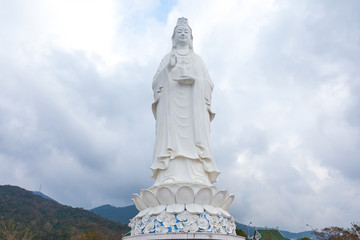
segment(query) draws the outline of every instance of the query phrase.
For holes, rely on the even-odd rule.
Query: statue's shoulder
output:
[[[202,65],[205,66],[205,62],[203,60],[201,56],[196,53],[193,53],[194,58],[197,63]]]
[[[169,59],[171,55],[172,52],[168,52],[167,55],[166,53],[162,59],[165,60]]]
[[[161,62],[162,64],[170,62],[169,61],[169,57],[170,59],[171,52],[168,53],[162,58]]]
[[[198,60],[203,62],[203,61],[202,57],[198,54],[194,52],[193,54],[194,58],[196,58]]]
[[[193,52],[193,55],[196,57],[201,59],[200,55],[195,52]]]

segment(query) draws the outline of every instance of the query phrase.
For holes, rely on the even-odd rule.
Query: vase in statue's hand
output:
[[[171,70],[176,66],[177,62],[177,58],[175,54],[172,54],[170,57],[168,65],[168,69]]]

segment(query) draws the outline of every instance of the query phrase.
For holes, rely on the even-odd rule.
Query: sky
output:
[[[155,137],[155,121],[150,110],[153,99],[152,79],[163,56],[170,51],[172,32],[178,17],[188,17],[194,38],[194,51],[203,58],[215,86],[212,99],[212,110],[217,114],[211,125],[211,141],[214,158],[221,173],[215,186],[236,195],[236,199],[230,211],[239,223],[271,227],[297,232],[330,226],[348,227],[351,223],[360,221],[360,16],[360,2],[356,0],[339,1],[331,0],[260,0],[256,1],[184,0],[173,1],[149,0],[55,0],[51,1],[1,0],[0,5],[0,185],[16,185],[29,190],[39,190],[62,204],[89,209],[106,204],[119,207],[130,205],[132,195],[154,184],[150,168]]]

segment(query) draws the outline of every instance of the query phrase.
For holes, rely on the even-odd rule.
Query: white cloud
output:
[[[347,226],[358,217],[356,213],[360,211],[359,175],[360,135],[359,87],[360,25],[357,0],[344,3],[322,1],[316,2],[266,1],[175,1],[162,5],[162,1],[32,1],[0,2],[0,165],[0,184],[15,184],[30,189],[37,189],[42,183],[44,192],[64,204],[88,208],[110,203],[118,206],[130,204],[131,194],[152,185],[150,166],[154,136],[154,121],[150,107],[152,101],[151,80],[162,57],[171,47],[171,34],[177,18],[183,16],[188,18],[194,34],[194,49],[205,61],[215,85],[213,108],[217,114],[212,124],[212,144],[216,162],[222,171],[217,186],[227,189],[238,197],[231,211],[239,221],[245,223],[252,221],[256,226],[278,227],[296,231],[306,230],[305,224],[320,227],[335,225]]]

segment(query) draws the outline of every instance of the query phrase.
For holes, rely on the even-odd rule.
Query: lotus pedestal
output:
[[[143,190],[133,196],[133,200],[139,212],[130,222],[131,232],[131,239],[136,239],[140,237],[142,239],[240,239],[236,236],[235,229],[236,229],[235,220],[228,212],[229,209],[234,199],[234,195],[230,194],[225,190],[218,190],[215,186],[176,184],[172,184],[153,187],[149,189]]]

